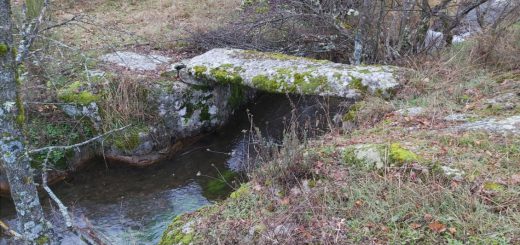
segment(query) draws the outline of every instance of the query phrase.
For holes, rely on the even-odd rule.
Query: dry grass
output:
[[[271,162],[258,169],[249,183],[240,188],[235,196],[217,205],[183,217],[184,222],[192,221],[196,230],[194,240],[196,244],[244,244],[248,243],[263,244],[393,244],[397,243],[426,244],[503,244],[520,242],[520,199],[518,181],[509,176],[497,181],[503,186],[499,191],[485,190],[484,185],[492,180],[480,178],[461,182],[453,181],[436,171],[430,160],[445,161],[458,156],[460,161],[474,160],[476,165],[487,165],[487,169],[480,169],[485,177],[499,173],[491,170],[497,168],[508,175],[519,171],[520,149],[514,147],[520,139],[506,140],[499,138],[490,138],[490,142],[483,142],[484,136],[470,134],[458,139],[449,135],[439,136],[422,132],[406,135],[406,140],[410,141],[422,158],[419,164],[381,170],[368,170],[344,161],[341,151],[342,147],[353,143],[375,143],[374,139],[395,142],[402,141],[404,132],[395,127],[381,132],[361,130],[352,138],[329,135],[304,147],[289,141],[284,144],[285,149]],[[434,146],[450,148],[446,154],[428,154],[427,149]],[[494,158],[503,159],[499,165],[478,158],[486,158],[484,151],[491,151],[502,156],[489,156],[488,161]],[[478,142],[478,147],[470,147]]]
[[[310,142],[297,140],[293,130],[289,130],[281,149],[264,148],[263,165],[251,173],[252,179],[224,202],[181,217],[182,222],[192,222],[195,231],[191,236],[196,244],[388,244],[520,244],[520,136],[495,134],[484,132],[455,132],[448,129],[458,123],[444,121],[442,117],[454,112],[474,114],[478,117],[503,117],[520,114],[518,106],[512,109],[488,107],[487,100],[506,93],[520,94],[520,81],[516,75],[517,69],[510,61],[516,59],[518,37],[512,34],[499,38],[510,52],[502,52],[503,48],[481,48],[488,36],[478,37],[460,46],[455,46],[436,57],[424,57],[410,60],[407,66],[415,69],[402,90],[390,101],[368,96],[365,101],[356,105],[356,119],[359,127],[349,134],[341,135],[334,132]],[[380,170],[370,169],[347,161],[342,152],[344,147],[357,144],[387,144],[398,143],[418,155],[417,161],[398,167],[386,167]],[[402,116],[390,111],[411,106],[422,106],[427,113],[417,116]],[[497,62],[482,62],[484,53],[478,54],[478,50],[499,53],[504,57]],[[464,171],[462,180],[446,176],[441,165]]]
[[[146,114],[147,104],[148,89],[138,81],[128,76],[124,76],[114,81],[110,81],[105,85],[103,97],[104,98],[101,104],[102,110],[104,114],[104,131],[108,131],[115,127],[119,127],[131,124],[135,125],[143,123],[148,119],[150,119],[148,114]]]
[[[200,30],[207,30],[223,24],[230,20],[240,3],[240,0],[228,0],[224,1],[214,0],[207,0],[197,1],[193,0],[185,1],[150,0],[140,1],[124,1],[102,0],[74,2],[66,0],[55,1],[55,12],[57,19],[62,20],[70,18],[77,14],[85,14],[84,23],[67,27],[65,31],[60,31],[66,41],[80,46],[84,49],[96,48],[109,46],[116,47],[131,44],[150,44],[154,47],[162,49],[171,48],[183,43],[177,43],[191,31]]]

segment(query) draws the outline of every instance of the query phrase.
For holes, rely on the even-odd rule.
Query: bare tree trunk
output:
[[[33,243],[46,244],[50,242],[50,228],[49,224],[45,219],[34,180],[29,158],[25,148],[25,138],[22,132],[25,121],[24,110],[21,99],[20,86],[17,74],[17,65],[15,59],[15,55],[16,51],[13,38],[12,31],[11,11],[10,0],[0,0],[0,138],[0,155],[1,162],[4,166],[11,190],[11,194],[16,208],[19,223],[18,228],[28,243]]]
[[[409,28],[410,21],[412,14],[413,9],[415,5],[415,1],[411,0],[405,0],[402,7],[401,12],[401,16],[399,28],[399,36],[397,47],[396,49],[400,56],[401,55],[402,55],[403,46],[408,46],[410,41],[410,26]],[[408,51],[408,48],[404,49]]]
[[[361,11],[360,21],[355,35],[354,42],[354,49],[352,63],[356,65],[357,65],[361,64],[362,56],[363,55],[364,43],[366,39],[365,34],[366,36],[367,28],[368,16],[370,9],[370,0],[363,0],[363,5]]]

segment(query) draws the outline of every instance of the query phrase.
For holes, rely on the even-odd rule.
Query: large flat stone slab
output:
[[[189,74],[196,79],[224,83],[240,84],[263,91],[279,93],[292,93],[308,95],[333,96],[349,98],[354,98],[366,92],[387,96],[391,95],[398,86],[398,75],[402,69],[396,67],[380,65],[368,66],[355,66],[335,63],[323,60],[318,60],[275,53],[267,53],[247,50],[231,49],[214,49],[193,58],[186,63]]]
[[[131,70],[144,71],[152,71],[157,70],[158,66],[163,64],[167,64],[171,59],[171,58],[159,55],[145,55],[132,52],[124,51],[120,51],[116,52],[103,55],[100,59],[105,62],[115,64],[126,68]]]

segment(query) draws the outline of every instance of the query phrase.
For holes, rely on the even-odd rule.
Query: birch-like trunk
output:
[[[30,165],[30,159],[26,153],[25,144],[25,138],[23,134],[23,126],[25,122],[24,111],[21,97],[20,86],[17,74],[17,66],[15,60],[15,47],[12,32],[12,25],[10,0],[0,0],[0,138],[0,158],[1,162],[4,166],[11,190],[11,195],[15,205],[18,217],[18,229],[28,244],[36,242],[40,244],[50,243],[50,229],[48,223],[45,219],[33,177],[33,171]]]
[[[361,13],[360,20],[355,36],[354,41],[354,50],[353,55],[352,62],[355,66],[361,64],[363,56],[363,51],[365,43],[368,26],[367,27],[368,21],[368,14],[370,10],[370,0],[363,0],[363,4],[361,9]]]

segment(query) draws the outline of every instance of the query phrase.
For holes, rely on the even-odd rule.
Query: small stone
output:
[[[471,115],[460,113],[454,113],[456,114],[451,114],[445,117],[444,118],[445,121],[460,122],[466,122],[470,120],[471,118],[475,118],[477,116]]]
[[[451,177],[455,180],[458,181],[462,181],[463,179],[464,171],[446,166],[441,166],[441,168],[446,176]]]
[[[373,166],[377,168],[378,169],[380,169],[384,167],[384,163],[381,155],[377,146],[375,145],[359,145],[354,147],[357,149],[355,150],[356,158],[365,162],[366,165]]]
[[[402,116],[411,116],[413,117],[418,116],[424,113],[424,108],[420,107],[409,107],[411,108],[406,108],[396,111],[396,113]]]

